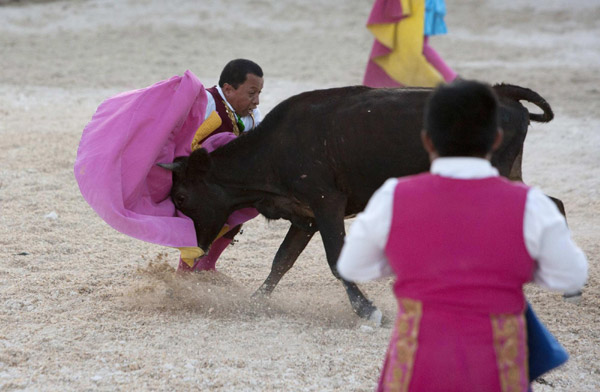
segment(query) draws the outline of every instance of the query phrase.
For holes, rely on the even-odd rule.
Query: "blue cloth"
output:
[[[543,374],[565,363],[568,359],[569,355],[556,339],[545,327],[535,314],[528,302],[525,315],[526,317],[527,336],[529,353],[529,378],[531,382]]]
[[[424,35],[428,36],[435,35],[441,35],[447,33],[447,29],[446,25],[444,21],[444,17],[446,14],[446,8],[444,0],[426,0],[425,7],[424,31]]]

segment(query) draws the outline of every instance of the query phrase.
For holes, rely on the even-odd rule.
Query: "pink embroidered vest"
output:
[[[528,387],[527,357],[525,332],[523,284],[531,280],[534,263],[527,251],[523,234],[524,211],[528,188],[499,177],[473,180],[452,179],[428,174],[400,179],[395,190],[391,226],[386,252],[389,262],[397,277],[394,288],[398,301],[398,315],[378,387],[378,391],[526,391]]]
[[[393,289],[397,297],[407,297],[417,299],[426,304],[464,308],[483,313],[514,313],[524,311],[523,284],[531,280],[534,264],[526,249],[523,233],[524,211],[528,188],[522,184],[512,183],[500,177],[471,180],[454,179],[428,174],[400,179],[395,191],[392,223],[386,251],[390,264],[398,277]]]

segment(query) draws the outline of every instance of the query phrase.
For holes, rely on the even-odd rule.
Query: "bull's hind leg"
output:
[[[365,297],[356,284],[341,279],[336,267],[337,262],[343,245],[345,234],[344,218],[346,203],[346,197],[342,195],[328,195],[327,199],[313,206],[313,210],[315,214],[315,219],[324,244],[327,260],[331,270],[334,276],[342,281],[353,309],[360,317],[373,321],[379,325],[381,323],[382,313]]]
[[[555,198],[551,196],[548,196],[555,204],[557,207],[559,211],[565,218],[566,220],[566,211],[564,205],[564,203],[559,199]]]
[[[254,294],[254,296],[261,295],[270,295],[281,279],[293,265],[312,237],[316,230],[308,231],[300,228],[292,224],[284,240],[278,250],[273,261],[271,271],[268,277],[258,290]]]

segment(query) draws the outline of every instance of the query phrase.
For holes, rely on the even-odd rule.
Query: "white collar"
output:
[[[499,174],[498,170],[491,165],[490,161],[482,158],[470,157],[439,157],[432,162],[430,172],[441,176],[460,179],[477,179],[498,176]]]

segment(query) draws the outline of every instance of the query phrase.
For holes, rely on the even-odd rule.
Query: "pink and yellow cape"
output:
[[[134,238],[157,244],[181,249],[183,260],[191,260],[202,255],[202,251],[198,248],[193,221],[178,211],[170,199],[172,180],[171,172],[157,166],[158,162],[169,163],[176,157],[190,155],[192,148],[192,142],[200,124],[204,121],[207,99],[204,86],[192,72],[186,71],[183,76],[176,76],[146,88],[122,93],[108,99],[101,104],[83,131],[74,167],[74,173],[83,197],[102,219],[115,229]],[[230,141],[235,135],[219,134],[204,143],[204,147],[211,150]],[[228,226],[233,227],[249,218],[237,212],[228,219]]]
[[[433,87],[444,81],[443,77],[433,65],[429,63],[423,53],[424,44],[425,8],[425,0],[376,0],[373,7],[366,26],[375,38],[364,78],[363,84],[373,87],[391,87],[410,86]]]

